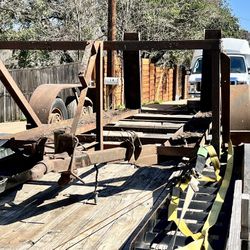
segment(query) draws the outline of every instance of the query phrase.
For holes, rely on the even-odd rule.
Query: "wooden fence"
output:
[[[179,71],[176,72],[172,69],[159,67],[149,62],[149,59],[142,59],[142,103],[145,103],[161,101],[167,101],[172,100],[179,96],[178,92],[181,93],[179,86],[184,85],[180,83],[181,77],[177,76]],[[80,63],[69,63],[71,64],[34,69],[25,69],[11,70],[9,71],[27,99],[29,100],[36,87],[45,83],[79,83],[78,75],[80,68]],[[24,116],[0,81],[0,122],[24,119]],[[124,101],[123,95],[124,89],[123,81],[121,79],[121,85],[109,87],[104,86],[104,107],[110,107],[115,108],[123,105]],[[120,60],[116,59],[115,75],[123,80],[123,68]],[[177,95],[174,91],[174,83],[177,89]],[[103,71],[106,75],[106,66]],[[108,103],[110,99],[112,103]]]
[[[9,70],[12,76],[16,82],[26,98],[29,100],[32,94],[37,87],[42,84],[47,83],[45,84],[56,83],[79,83],[78,75],[80,67],[79,63],[71,63],[63,65],[33,69],[27,69]],[[0,122],[9,121],[13,121],[17,120],[24,119],[24,117],[22,113],[10,95],[5,89],[2,83],[0,81]]]
[[[168,101],[173,100],[173,88],[174,81],[173,73],[174,75],[173,69],[165,68],[163,68],[159,66],[155,66],[154,64],[150,63],[150,59],[142,59],[142,102],[144,103],[162,101]]]

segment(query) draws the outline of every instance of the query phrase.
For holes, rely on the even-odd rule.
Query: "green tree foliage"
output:
[[[204,29],[221,29],[223,37],[230,37],[241,38],[244,32],[240,30],[238,19],[234,17],[226,1],[220,0],[192,0],[188,1],[184,0],[151,0],[141,1],[125,0],[119,2],[119,11],[122,13],[120,22],[118,28],[120,36],[125,30],[132,30],[141,32],[142,39],[149,40],[171,40],[194,39],[202,39],[204,36]],[[168,52],[159,52],[151,53],[148,55],[160,63],[167,61],[188,64],[192,54],[192,52],[184,52],[170,51]]]
[[[202,39],[204,36],[204,29],[222,29],[223,36],[241,37],[247,34],[240,30],[238,19],[234,17],[226,1],[224,0],[157,0],[117,0],[117,40],[122,39],[124,31],[136,31],[140,32],[142,40],[170,40],[193,39]],[[105,39],[107,31],[102,28],[107,26],[107,0],[11,0],[0,0],[0,40],[74,40]],[[73,61],[79,59],[79,54],[71,52],[25,51],[16,51],[11,61],[13,67],[29,67],[55,64]],[[171,51],[169,52],[161,51],[150,53],[145,52],[144,55],[152,58],[159,63],[168,61],[176,63],[188,63],[191,53]]]
[[[16,0],[11,1],[5,0],[0,0],[0,40],[71,40],[71,41],[95,39],[102,36],[101,28],[103,19],[105,18],[105,14],[98,17],[99,10],[102,8],[102,4],[95,0]],[[59,63],[70,62],[78,58],[78,53],[74,52],[69,52],[57,51],[53,52],[43,51],[16,51],[11,61],[13,67],[25,67],[44,66]]]

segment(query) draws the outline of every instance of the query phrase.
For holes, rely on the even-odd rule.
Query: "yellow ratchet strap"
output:
[[[231,140],[228,145],[228,149],[227,164],[225,174],[223,180],[212,207],[210,211],[202,229],[200,233],[190,235],[195,240],[186,246],[178,249],[185,250],[197,250],[202,248],[202,246],[203,246],[205,250],[212,249],[212,248],[209,243],[208,238],[208,232],[211,227],[215,225],[219,215],[222,205],[224,202],[225,198],[230,182],[232,174],[233,166],[233,148]]]
[[[194,188],[192,188],[193,184],[196,179],[192,176],[190,181],[188,181],[184,183],[178,183],[179,187],[175,187],[179,190],[177,195],[176,192],[172,196],[169,207],[168,218],[169,221],[174,221],[180,231],[186,236],[190,236],[195,240],[199,239],[201,237],[201,233],[198,233],[194,234],[188,227],[183,219],[184,216],[192,199],[195,192]],[[219,175],[220,163],[215,150],[214,150],[213,146],[208,146],[203,148],[204,149],[208,152],[209,158],[213,165],[215,170],[216,180],[214,179],[207,176],[203,176],[198,179],[198,181],[214,182],[217,180],[220,180],[221,177]],[[177,217],[177,210],[179,203],[179,194],[182,190],[182,192],[186,190],[186,188],[188,188],[186,196],[184,202],[182,212],[180,218]]]

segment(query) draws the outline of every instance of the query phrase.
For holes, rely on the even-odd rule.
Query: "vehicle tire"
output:
[[[66,103],[66,107],[69,120],[70,119],[74,117],[77,107],[77,103],[74,96],[69,96],[68,98],[67,96]]]
[[[62,120],[64,120],[68,119],[68,114],[67,109],[62,99],[60,98],[56,98],[51,107],[50,114],[48,119],[48,123],[56,123]]]
[[[71,96],[67,97],[66,101],[66,105],[68,114],[68,119],[73,118],[76,112],[77,107],[77,103],[75,98],[74,96]],[[93,108],[88,101],[87,106],[85,106],[84,106],[83,110],[83,114],[89,114],[93,113]],[[85,105],[86,105],[86,101],[85,100]]]

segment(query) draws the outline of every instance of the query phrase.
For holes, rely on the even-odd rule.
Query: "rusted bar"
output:
[[[170,139],[171,135],[165,134],[143,134],[139,132],[139,133],[134,132],[139,138],[142,144],[159,143],[163,143]],[[126,131],[119,131],[118,133],[114,133],[114,131],[104,131],[104,141],[122,141],[127,139],[127,140],[131,139],[131,134]],[[83,141],[87,143],[92,142],[96,139],[96,136],[91,134],[85,134],[83,135],[82,135],[77,136]]]
[[[250,131],[248,130],[231,130],[230,132],[232,143],[235,145],[237,145],[241,143],[250,143]]]
[[[95,150],[102,150],[103,148],[103,44],[104,43],[100,42],[98,51],[97,55],[96,64],[96,138],[98,143],[95,148],[97,149]]]
[[[37,126],[37,127],[41,125],[41,121],[40,120],[25,97],[10,74],[6,68],[1,60],[0,61],[0,79],[4,85],[7,90],[15,101],[18,106],[24,114],[27,119],[33,124],[31,125]]]
[[[212,57],[212,61],[211,59],[212,65],[211,64],[212,70],[211,83],[212,87],[212,144],[214,147],[216,151],[218,156],[220,156],[220,145],[221,125],[220,114],[221,110],[220,108],[221,104],[220,97],[221,99],[220,80],[220,57],[221,53],[220,50],[215,50],[211,52]]]
[[[187,91],[186,76],[186,70],[184,66],[181,68],[181,88],[182,86],[181,91],[181,95],[182,99],[187,99]]]
[[[119,41],[111,42],[105,41],[104,44],[104,49],[107,50],[117,50],[128,51],[149,50],[181,50],[206,49],[210,50],[211,49],[217,49],[220,45],[220,41],[216,39],[207,41],[203,40],[195,40],[173,41]]]
[[[124,51],[123,55],[124,65],[124,83],[125,101],[125,105],[127,108],[134,109],[140,109],[141,107],[141,64],[140,51]],[[139,40],[139,34],[137,33],[125,33],[124,36],[124,40]]]
[[[220,45],[220,41],[217,39],[212,39],[208,40],[195,40],[173,41],[104,41],[104,50],[120,50],[124,51],[153,50],[180,50],[185,49],[189,50],[198,49],[208,49],[206,50],[217,49]],[[0,49],[7,49],[36,50],[84,50],[87,45],[88,45],[89,41],[0,41]]]
[[[133,163],[134,159],[134,155],[131,159],[127,159],[128,155],[128,149],[125,147],[115,147],[117,148],[105,149],[107,150],[90,151],[77,153],[75,158],[76,166],[77,168],[81,168],[96,164],[106,163],[116,161],[131,160]],[[30,172],[33,179],[40,178],[45,174],[51,172],[62,172],[67,171],[71,158],[67,153],[63,153],[55,155],[54,159],[47,159],[40,162],[33,167]],[[154,145],[145,145],[141,147],[141,152],[137,158],[135,162],[140,161],[140,163],[143,163],[143,159],[150,154],[155,155],[157,154],[157,147]],[[147,162],[145,160],[145,165]]]
[[[205,48],[203,48],[202,67],[201,91],[201,95],[200,102],[201,111],[205,112],[213,110],[212,109],[212,69],[212,51]],[[205,41],[210,41],[213,39],[221,39],[221,31],[219,30],[206,30],[205,33]],[[216,49],[217,51],[220,47],[220,43]]]
[[[13,176],[7,180],[7,185],[3,191],[12,188],[25,182],[29,180],[36,180],[42,178],[46,174],[50,172],[59,172],[59,173],[67,171],[71,160],[71,157],[66,153],[62,153],[54,155],[54,159],[47,159],[39,162],[32,168],[28,170]],[[78,152],[75,157],[76,167],[81,168],[92,165],[96,164],[127,160],[127,148],[123,147],[118,147],[110,149],[97,151],[87,152]],[[137,159],[138,163],[145,165],[149,162],[148,160],[152,161],[151,155],[149,160],[147,157],[150,153],[156,155],[153,159],[155,163],[157,158],[156,152],[156,145],[144,145],[138,158]]]
[[[15,134],[9,135],[0,136],[1,141],[2,140],[8,140],[12,139],[16,140],[17,143],[22,141],[24,143],[28,141],[36,141],[40,139],[42,137],[53,137],[53,135],[54,131],[62,129],[63,130],[69,129],[72,123],[73,119],[68,119],[70,120],[64,120],[58,123],[50,124],[45,124],[37,128],[32,129],[32,130],[20,132]],[[128,117],[132,116],[138,113],[140,111],[136,110],[127,110],[123,111],[115,111],[105,112],[105,117],[103,120],[103,125],[110,123],[112,123],[125,118]],[[81,123],[80,124],[77,129],[77,134],[83,133],[87,132],[96,128],[96,120],[95,118],[96,114],[91,114],[93,115],[88,115],[83,117],[79,123]],[[10,142],[7,144],[12,144],[12,141],[8,141]]]
[[[72,124],[70,133],[73,134],[75,134],[76,133],[78,124],[81,117],[84,104],[84,103],[87,93],[88,88],[86,86],[86,88],[82,90],[80,95],[78,103],[76,112],[74,116]]]
[[[198,148],[199,147],[185,147],[167,146],[158,146],[157,149],[157,154],[161,156],[178,157],[188,157],[190,158],[195,156],[197,152]]]
[[[87,94],[88,88],[90,85],[92,73],[94,69],[96,61],[96,59],[99,47],[99,42],[95,42],[90,44],[85,48],[88,48],[90,53],[86,53],[86,49],[85,52],[84,59],[83,63],[84,63],[82,71],[79,75],[79,78],[84,88],[81,92],[80,96],[78,101],[77,108],[73,121],[71,128],[71,133],[74,134],[76,133],[77,127],[82,114],[84,104]]]
[[[77,168],[81,168],[96,164],[112,162],[113,161],[119,161],[124,160],[126,159],[126,155],[127,149],[122,147],[118,147],[116,148],[96,151],[90,152],[84,152],[79,155],[75,157],[75,162],[77,162]],[[67,171],[70,163],[71,159],[67,153],[61,153],[63,154],[59,154],[54,158],[56,159],[48,159],[37,163],[30,171],[30,175],[31,175],[33,180],[41,178],[44,175],[50,172],[63,172]]]
[[[85,48],[89,43],[89,41],[1,41],[0,44],[0,49],[11,49],[30,50],[85,50]]]
[[[95,67],[96,58],[97,54],[98,46],[99,46],[99,42],[93,42],[89,41],[91,42],[86,46],[83,58],[82,59],[81,65],[82,67],[80,72],[78,76],[81,83],[84,88],[90,85],[92,73]]]
[[[222,53],[221,54],[221,83],[222,103],[222,114],[221,118],[222,126],[222,135],[223,143],[225,143],[229,142],[230,138],[230,59],[226,54]]]

